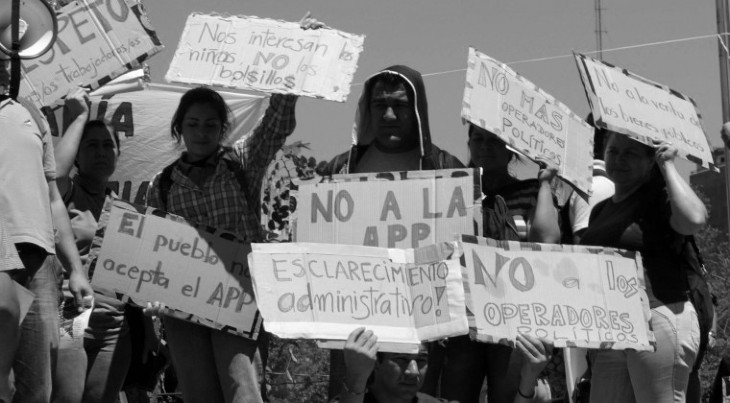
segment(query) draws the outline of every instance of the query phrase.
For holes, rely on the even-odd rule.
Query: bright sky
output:
[[[255,16],[293,21],[297,21],[308,11],[331,27],[347,32],[367,35],[348,102],[343,103],[301,98],[297,110],[298,125],[292,139],[310,142],[315,159],[328,159],[345,150],[351,143],[350,133],[357,101],[366,77],[389,65],[405,64],[425,74],[444,72],[425,77],[433,142],[466,162],[466,132],[460,117],[468,46],[473,46],[482,52],[505,63],[567,105],[580,116],[585,116],[590,110],[571,51],[588,52],[596,50],[594,2],[569,0],[361,0],[147,0],[145,4],[151,21],[167,49],[150,60],[153,81],[162,82],[188,15],[193,11]],[[615,51],[604,51],[604,60],[623,67],[693,97],[698,104],[712,145],[720,146],[721,108],[717,37]],[[711,0],[603,0],[604,50],[608,49],[716,34],[715,2]],[[517,63],[512,62],[565,55],[558,59]],[[687,163],[682,165],[685,174],[694,167]]]

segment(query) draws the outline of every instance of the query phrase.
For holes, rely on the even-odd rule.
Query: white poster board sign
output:
[[[295,23],[253,17],[210,15],[193,13],[188,18],[177,49],[165,78],[169,81],[190,84],[200,84],[241,89],[293,94],[342,102],[346,101],[365,37],[326,28],[314,30],[303,30]]]
[[[629,349],[653,351],[654,336],[649,329],[650,312],[645,289],[641,261],[639,253],[605,248],[496,241],[487,238],[462,236],[465,264],[465,282],[468,286],[466,306],[473,315],[477,340],[513,344],[519,333],[552,340],[556,347],[583,347],[597,349]]]
[[[453,169],[449,170],[416,171],[339,175],[298,182],[296,217],[294,237],[296,242],[308,242],[372,246],[394,248],[411,248],[453,240],[456,234],[475,234],[481,226],[481,205],[480,174],[478,169]]]
[[[566,106],[502,63],[469,47],[468,65],[462,110],[462,117],[477,126],[497,135],[514,149],[534,160],[539,156],[558,168],[558,174],[585,196],[589,193],[592,181],[593,128],[576,115]]]
[[[261,322],[253,292],[247,257],[251,247],[237,239],[234,234],[225,232],[208,232],[213,228],[192,226],[180,218],[161,211],[140,207],[118,200],[106,204],[90,259],[89,272],[93,287],[113,291],[121,298],[142,306],[149,302],[159,301],[174,309],[174,316],[253,339],[257,339]]]
[[[344,341],[355,328],[366,326],[377,334],[380,351],[406,351],[417,352],[419,342],[466,334],[468,329],[464,303],[464,294],[457,241],[414,249],[392,249],[342,245],[295,243],[269,244],[253,244],[249,259],[257,301],[266,322],[266,329],[282,338],[301,338]]]
[[[59,32],[54,47],[38,59],[24,61],[22,65],[23,73],[19,95],[36,104],[39,108],[52,105],[66,95],[70,89],[80,86],[87,86],[93,89],[100,87],[123,73],[139,67],[143,61],[161,51],[163,47],[149,21],[141,3],[136,0],[109,0],[102,2],[90,0],[77,0],[63,7],[57,15]]]
[[[594,118],[595,124],[599,127],[627,135],[641,142],[651,145],[651,140],[670,141],[677,147],[679,156],[692,162],[717,171],[705,131],[702,126],[701,117],[695,101],[691,98],[667,87],[637,75],[623,68],[576,53],[575,58]]]

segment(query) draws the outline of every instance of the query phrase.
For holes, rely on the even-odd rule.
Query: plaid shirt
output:
[[[199,186],[188,177],[194,167],[178,159],[172,173],[172,183],[167,200],[167,212],[181,216],[191,222],[237,233],[245,242],[255,242],[264,239],[260,222],[260,196],[262,184],[268,165],[293,131],[296,124],[294,112],[297,96],[273,94],[270,99],[270,103],[260,124],[254,129],[253,134],[236,142],[232,148],[221,148],[218,154],[206,161],[206,166],[198,169],[209,169],[214,172]],[[147,194],[147,206],[161,208],[162,204],[159,193],[161,172],[153,178]],[[246,189],[242,189],[233,171],[229,170],[224,158],[233,160],[241,164],[244,174]]]

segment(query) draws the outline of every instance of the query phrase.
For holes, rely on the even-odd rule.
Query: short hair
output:
[[[215,111],[221,123],[223,134],[227,131],[230,125],[229,118],[232,112],[221,95],[216,91],[206,87],[197,87],[186,92],[181,98],[178,106],[173,116],[170,127],[172,137],[179,143],[182,139],[181,134],[182,123],[187,112],[193,105],[198,104],[210,105]]]
[[[468,130],[467,132],[469,141],[475,129],[479,129],[484,130],[496,136],[494,133],[488,130],[480,128],[480,127],[468,121]],[[519,162],[524,163],[523,157],[519,154],[510,149],[507,149],[510,155],[510,162],[516,161]],[[469,162],[468,167],[473,168],[477,166],[471,160],[471,156],[469,156]],[[507,145],[506,141],[504,145]]]
[[[369,96],[368,100],[372,99],[372,92],[377,85],[377,84],[381,83],[386,86],[396,86],[402,83],[406,90],[409,101],[412,105],[415,105],[415,100],[413,88],[411,86],[401,75],[388,71],[384,71],[377,75],[372,78],[369,87]]]

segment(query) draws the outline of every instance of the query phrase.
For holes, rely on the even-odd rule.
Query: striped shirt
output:
[[[538,179],[528,179],[510,184],[499,189],[495,193],[499,195],[504,199],[507,206],[508,212],[515,222],[520,241],[526,242],[528,238],[528,224],[531,223],[537,203],[537,199],[540,186]]]
[[[260,196],[262,184],[268,165],[293,131],[296,124],[294,112],[297,96],[273,94],[270,99],[270,103],[260,124],[254,129],[253,134],[238,141],[230,148],[220,148],[218,153],[207,162],[210,167],[193,167],[178,160],[171,177],[172,182],[167,199],[167,212],[181,216],[191,222],[233,232],[247,242],[255,242],[263,239],[263,233],[260,223]],[[152,207],[161,208],[163,204],[159,194],[161,171],[153,178],[147,194],[147,204]],[[228,159],[241,163],[246,189],[242,189],[235,173],[228,168],[228,163],[222,159]],[[199,187],[190,177],[195,169],[211,169],[212,172]]]

